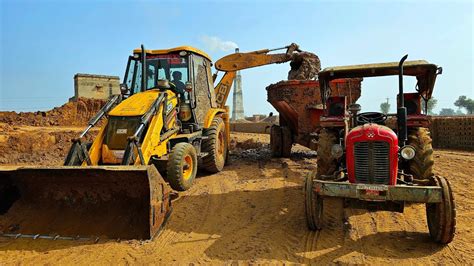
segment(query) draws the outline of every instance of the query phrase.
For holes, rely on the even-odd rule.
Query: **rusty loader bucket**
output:
[[[169,187],[154,166],[118,166],[72,167],[64,166],[62,167],[25,167],[5,169],[0,169],[0,236],[63,239],[85,238],[140,239],[150,239],[154,237],[166,220],[171,210]]]

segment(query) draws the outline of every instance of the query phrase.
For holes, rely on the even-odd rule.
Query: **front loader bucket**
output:
[[[55,237],[61,239],[65,236],[122,239],[151,239],[156,234],[163,224],[171,211],[170,200],[170,189],[154,166],[117,166],[73,167],[66,166],[62,167],[24,167],[9,169],[0,169],[0,235],[9,236],[15,235],[19,236],[24,235]]]

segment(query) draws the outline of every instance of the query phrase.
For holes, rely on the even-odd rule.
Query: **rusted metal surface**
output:
[[[314,191],[322,196],[348,198],[373,201],[399,201],[425,203],[437,203],[442,201],[442,191],[441,187],[435,186],[414,186],[398,185],[394,186],[386,185],[360,184],[354,184],[346,182],[338,182],[314,180]]]
[[[168,186],[154,166],[122,166],[118,167],[110,166],[94,167],[24,167],[0,170],[0,232],[10,234],[62,236],[91,236],[103,238],[136,239],[150,239],[157,233],[170,211],[170,198]]]
[[[271,103],[279,113],[283,123],[289,126],[294,136],[295,142],[310,148],[316,149],[316,139],[317,133],[321,129],[320,122],[320,118],[324,113],[319,86],[319,82],[315,80],[290,80],[288,81],[281,81],[267,87],[267,101]],[[332,96],[348,96],[347,104],[354,103],[360,96],[361,79],[343,79],[331,81]]]
[[[359,65],[343,66],[329,67],[322,70],[319,74],[319,78],[323,85],[335,79],[348,78],[357,78],[381,76],[395,75],[399,75],[399,62],[390,62],[386,63],[366,64]],[[432,94],[436,78],[437,75],[442,73],[442,68],[423,60],[419,60],[415,61],[405,61],[403,68],[403,75],[415,76],[417,80],[417,87],[420,94],[425,98],[430,99]]]

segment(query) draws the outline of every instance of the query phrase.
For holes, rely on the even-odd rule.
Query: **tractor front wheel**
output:
[[[167,164],[167,179],[171,187],[175,190],[180,191],[184,191],[188,189],[193,185],[194,181],[197,171],[197,155],[194,146],[188,143],[184,142],[183,143],[179,143],[174,146],[169,156]]]
[[[427,219],[429,231],[431,238],[436,242],[442,244],[448,244],[453,240],[455,232],[456,218],[456,212],[454,200],[452,191],[449,182],[443,177],[437,176],[433,176],[432,179],[433,185],[441,186],[442,192],[442,202],[438,203],[427,203],[426,206]]]
[[[304,194],[305,200],[304,199],[305,209],[305,213],[307,224],[308,229],[314,231],[318,230],[322,228],[323,206],[323,201],[322,197],[317,194],[319,193],[314,192],[313,187],[313,182],[315,178],[316,174],[313,172],[306,176],[304,186],[303,185],[304,190]]]

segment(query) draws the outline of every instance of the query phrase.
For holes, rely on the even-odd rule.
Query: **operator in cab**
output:
[[[182,77],[182,73],[179,71],[173,71],[172,76],[173,76],[173,80],[171,81],[176,87],[176,89],[179,94],[184,96],[185,88],[185,84],[181,81]]]

